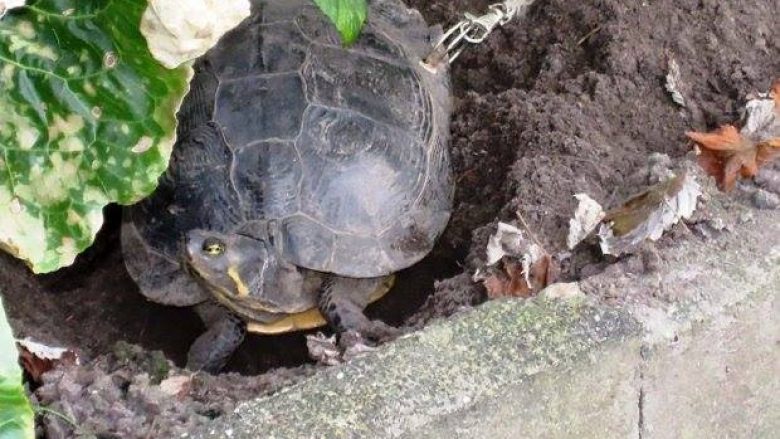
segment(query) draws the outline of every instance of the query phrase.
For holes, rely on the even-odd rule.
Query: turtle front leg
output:
[[[195,306],[195,310],[207,326],[207,330],[195,340],[188,352],[187,369],[195,371],[201,370],[211,373],[217,373],[225,366],[229,358],[243,341],[246,333],[246,323],[237,316],[219,305],[209,302],[205,302]]]
[[[365,337],[378,341],[386,341],[394,338],[401,334],[400,330],[378,320],[370,320],[363,312],[374,292],[381,287],[383,278],[368,278],[362,279],[333,276],[326,283],[319,297],[319,308],[332,328],[337,332],[354,331]]]

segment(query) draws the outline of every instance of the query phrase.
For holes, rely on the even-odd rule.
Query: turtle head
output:
[[[225,234],[201,230],[192,230],[187,234],[186,251],[186,264],[218,300],[231,302],[260,297],[269,290],[273,290],[279,268],[279,259],[270,239],[257,238],[240,234]]]

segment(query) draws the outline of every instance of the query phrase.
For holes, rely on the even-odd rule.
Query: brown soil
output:
[[[682,133],[690,129],[704,130],[737,118],[746,94],[766,90],[780,71],[779,1],[699,0],[658,0],[653,2],[540,0],[524,19],[496,31],[484,45],[467,51],[452,70],[456,101],[451,148],[458,185],[456,208],[450,227],[430,258],[403,273],[395,291],[370,309],[372,314],[391,323],[417,327],[484,301],[484,290],[472,282],[470,274],[483,260],[485,244],[497,221],[515,221],[518,212],[550,253],[564,252],[569,219],[575,207],[574,193],[585,192],[608,207],[643,188],[638,177],[653,152],[681,159],[690,149]],[[87,365],[49,373],[37,394],[41,402],[73,419],[79,431],[97,433],[105,437],[172,437],[231,409],[237,401],[266,393],[313,372],[302,333],[271,337],[253,336],[234,357],[227,370],[235,373],[215,377],[196,375],[178,396],[162,393],[156,381],[184,373],[152,353],[156,349],[181,366],[187,347],[203,328],[191,310],[154,305],[141,296],[124,270],[118,246],[118,208],[108,208],[108,222],[95,247],[82,256],[74,267],[48,276],[33,276],[17,261],[0,254],[0,284],[13,325],[20,336],[79,349]],[[408,0],[432,23],[454,23],[464,11],[481,11],[494,1],[448,0]],[[608,264],[585,246],[564,265],[563,278],[578,278]],[[686,109],[675,104],[664,87],[669,56],[679,63]],[[47,414],[44,426],[49,437],[69,437],[75,429]],[[121,345],[116,353],[118,340],[142,346],[142,350]],[[626,269],[632,264],[620,263],[610,269]],[[741,192],[755,191],[749,182]],[[680,244],[669,239],[660,246]]]

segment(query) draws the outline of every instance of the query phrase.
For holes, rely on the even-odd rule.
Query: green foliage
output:
[[[110,202],[133,203],[152,192],[166,167],[175,138],[175,114],[188,87],[191,67],[167,70],[153,59],[139,30],[141,16],[147,5],[147,0],[40,0],[8,13],[0,22],[0,247],[26,260],[35,272],[49,272],[71,263],[77,254],[90,245],[102,223],[102,208]]]
[[[331,20],[335,25],[341,36],[344,44],[351,44],[356,41],[365,22],[368,11],[367,0],[313,0],[319,7]]]
[[[18,353],[10,327],[7,321],[1,299],[0,302],[0,439],[32,439],[34,435],[33,412],[27,399],[22,384],[22,371],[18,364]]]

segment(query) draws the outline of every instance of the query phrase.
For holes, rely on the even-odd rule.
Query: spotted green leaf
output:
[[[22,384],[22,371],[18,364],[18,353],[10,327],[7,321],[1,299],[0,302],[0,439],[30,439],[34,438],[33,412],[25,394]]]
[[[356,41],[365,22],[368,13],[367,0],[313,0],[317,5],[332,21],[341,35],[344,44],[351,44]]]
[[[90,245],[102,223],[102,208],[110,202],[133,203],[152,192],[160,175],[166,168],[175,136],[175,114],[187,89],[191,68],[166,69],[153,59],[139,30],[139,23],[147,2],[143,0],[40,0],[8,13],[0,22],[0,247],[25,260],[37,272],[48,272],[70,264],[78,253]]]

